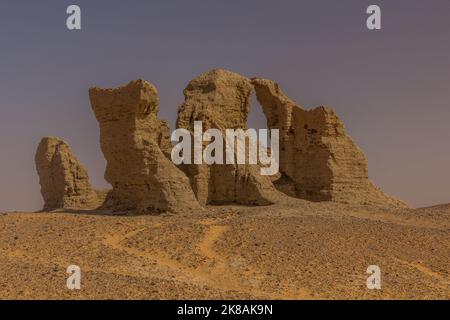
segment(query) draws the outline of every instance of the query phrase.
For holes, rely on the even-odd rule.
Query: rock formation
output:
[[[215,69],[201,75],[189,82],[184,91],[185,100],[178,111],[177,128],[184,128],[194,135],[194,123],[201,120],[203,133],[209,129],[219,129],[225,137],[227,129],[247,129],[247,120],[250,109],[250,96],[254,91],[266,117],[268,129],[279,129],[280,145],[280,173],[276,176],[262,176],[259,164],[183,164],[178,167],[171,161],[172,146],[169,127],[166,121],[158,119],[159,103],[157,90],[153,85],[143,80],[137,80],[116,89],[90,88],[89,93],[92,108],[99,123],[101,148],[107,162],[105,178],[114,188],[108,193],[95,190],[91,187],[86,170],[80,165],[67,144],[58,138],[49,137],[42,140],[36,153],[36,164],[45,203],[44,210],[67,209],[96,209],[100,207],[116,211],[152,213],[157,212],[185,212],[202,210],[200,205],[237,203],[247,205],[266,205],[281,201],[288,195],[311,201],[332,201],[355,204],[384,205],[403,207],[404,203],[385,194],[369,181],[367,161],[363,153],[347,134],[343,123],[331,109],[323,106],[307,111],[287,97],[273,81],[262,79],[250,79],[226,70]]]
[[[281,178],[274,183],[278,188],[288,194],[304,199],[314,201],[335,201],[348,203],[404,206],[403,203],[386,195],[369,181],[367,161],[363,153],[346,133],[344,125],[332,109],[325,107],[320,107],[310,110],[303,109],[285,95],[276,83],[263,79],[253,79],[252,82],[259,102],[267,119],[268,128],[280,130],[280,166]]]
[[[194,121],[202,121],[203,132],[212,128],[221,130],[224,135],[226,129],[247,129],[247,119],[250,108],[250,98],[253,88],[250,80],[235,73],[218,69],[204,73],[191,81],[184,91],[185,101],[181,106],[178,112],[177,127],[186,129],[193,133],[194,129]],[[269,177],[260,175],[260,167],[255,165],[216,164],[210,165],[186,164],[180,166],[190,179],[192,188],[201,204],[215,204],[236,203],[248,205],[265,205],[275,202],[280,193],[276,190]]]
[[[169,129],[167,123],[158,119],[159,102],[156,88],[151,84],[143,80],[131,81],[128,85],[113,89],[91,88],[89,92],[92,108],[100,125],[100,139],[102,151],[107,161],[105,179],[112,185],[113,189],[109,195],[106,205],[116,210],[147,212],[184,212],[200,208],[186,176],[169,160],[171,148],[169,137]]]
[[[39,144],[35,158],[37,171],[40,179],[41,191],[45,203],[43,210],[48,211],[59,209],[95,209],[101,205],[101,193],[92,189],[87,172],[79,163],[69,146],[65,141],[55,137],[45,137]]]

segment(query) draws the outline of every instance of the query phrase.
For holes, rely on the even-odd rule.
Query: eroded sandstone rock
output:
[[[135,80],[124,86],[114,89],[91,88],[89,92],[92,108],[100,125],[100,139],[102,151],[107,161],[105,179],[112,185],[113,189],[109,195],[106,205],[116,210],[148,212],[185,212],[201,208],[200,207],[190,186],[188,178],[171,162],[170,157],[171,146],[169,138],[169,129],[167,123],[158,119],[157,115],[159,108],[158,94],[155,87],[144,80]]]
[[[248,116],[250,108],[250,98],[253,88],[249,79],[235,73],[220,69],[216,69],[205,73],[190,81],[184,91],[185,101],[181,106],[178,112],[177,127],[186,129],[193,133],[195,121],[202,121],[203,132],[212,128],[221,130],[225,137],[225,129],[246,129]],[[280,194],[274,187],[269,177],[260,175],[260,167],[255,165],[217,164],[210,165],[202,164],[186,164],[180,166],[190,179],[191,185],[198,199],[201,204],[214,204],[237,203],[249,205],[267,205],[276,201]]]
[[[325,107],[320,107],[310,110],[303,109],[283,93],[275,82],[263,79],[252,79],[256,92],[257,98],[267,119],[268,127],[272,129],[278,128],[280,132],[280,167],[281,177],[274,183],[280,190],[291,195],[304,199],[314,201],[337,201],[347,203],[405,206],[402,202],[385,194],[369,181],[367,161],[363,153],[346,133],[344,125],[332,109]]]
[[[102,201],[101,191],[97,192],[91,187],[86,169],[80,164],[67,143],[59,138],[53,137],[44,137],[38,147],[35,158],[36,166],[40,181],[42,195],[45,203],[43,210],[48,211],[59,209],[94,209],[100,206]]]

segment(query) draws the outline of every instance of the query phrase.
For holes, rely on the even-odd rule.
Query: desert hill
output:
[[[430,215],[422,210],[402,209],[389,210],[333,203],[315,203],[294,199],[290,202],[264,207],[230,206],[207,206],[205,213],[189,214],[115,216],[80,212],[24,213],[0,214],[0,252],[2,259],[0,266],[1,298],[100,299],[186,299],[233,298],[315,299],[450,299],[449,235],[450,223],[448,212],[436,210]],[[82,291],[71,291],[66,288],[66,267],[72,264],[80,266],[82,273]],[[368,290],[366,286],[366,268],[373,264],[378,265],[382,273],[382,290]]]

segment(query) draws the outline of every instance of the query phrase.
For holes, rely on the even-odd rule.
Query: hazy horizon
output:
[[[387,193],[418,207],[450,202],[450,89],[450,26],[448,20],[450,2],[444,0],[422,1],[418,0],[378,1],[353,0],[335,1],[316,0],[300,1],[274,1],[208,2],[198,0],[152,3],[140,1],[76,1],[82,11],[82,31],[67,31],[65,9],[73,2],[52,0],[36,2],[19,0],[0,3],[0,149],[0,211],[32,211],[40,209],[43,203],[33,155],[41,138],[50,135],[60,137],[68,142],[79,160],[88,170],[93,185],[101,189],[108,186],[103,177],[105,162],[99,146],[99,129],[89,103],[88,90],[90,86],[115,87],[143,77],[159,89],[160,107],[159,117],[168,120],[173,131],[178,107],[183,101],[183,89],[192,78],[213,68],[223,68],[250,77],[262,77],[276,81],[287,95],[306,108],[326,105],[333,108],[346,125],[347,131],[368,158],[370,179]],[[365,27],[366,9],[369,4],[378,4],[382,10],[382,31],[370,31]],[[265,119],[258,104],[254,104],[248,126],[256,128],[265,127]]]

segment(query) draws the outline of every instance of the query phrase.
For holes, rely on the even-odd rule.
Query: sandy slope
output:
[[[450,299],[450,205],[414,210],[390,211],[379,208],[346,206],[328,203],[311,203],[298,200],[281,205],[266,207],[209,207],[207,213],[196,215],[128,216],[115,216],[87,213],[16,213],[0,214],[0,298],[39,299],[121,298],[128,299],[217,298],[334,299],[392,298],[397,299]],[[66,288],[66,267],[72,264],[79,265],[82,270],[82,291],[71,291]],[[367,266],[377,264],[382,270],[382,291],[366,289]]]

